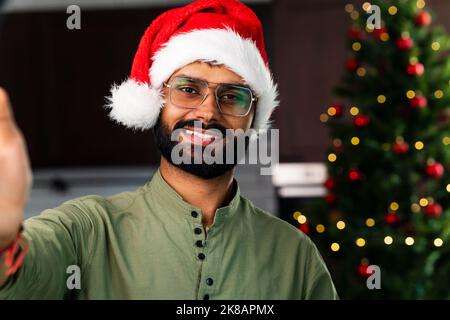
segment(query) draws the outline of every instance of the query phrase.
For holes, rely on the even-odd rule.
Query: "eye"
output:
[[[233,94],[230,93],[226,94],[222,95],[221,94],[220,99],[232,101],[235,101],[239,99],[238,96],[237,96]]]
[[[198,94],[199,92],[195,88],[187,86],[183,86],[181,87],[177,87],[177,90],[188,94]]]
[[[230,102],[239,101],[243,100],[244,96],[243,93],[238,90],[232,89],[231,90],[227,90],[220,93],[219,98],[222,100],[228,101]]]

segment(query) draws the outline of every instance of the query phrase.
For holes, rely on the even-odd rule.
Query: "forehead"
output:
[[[194,62],[183,67],[174,72],[171,77],[172,78],[179,75],[205,80],[210,82],[221,83],[231,83],[243,85],[246,83],[239,75],[232,71],[224,65],[215,65],[204,62]]]

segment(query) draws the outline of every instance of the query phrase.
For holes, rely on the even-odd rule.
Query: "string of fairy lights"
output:
[[[378,239],[367,239],[360,237],[354,238],[354,245],[361,248],[365,247],[369,241],[381,242],[388,246],[401,243],[408,247],[413,247],[416,241],[412,235],[397,236],[387,234]],[[384,151],[391,150],[398,154],[408,152],[410,143],[417,153],[425,149],[425,142],[419,139],[407,143],[402,136],[397,136],[393,142],[380,143],[380,148]],[[427,106],[428,101],[421,91],[411,88],[404,93],[412,108],[422,108]],[[368,125],[370,121],[369,117],[362,114],[359,107],[354,105],[349,108],[349,112],[353,119],[354,126],[361,127]],[[328,106],[327,111],[321,114],[319,120],[323,123],[327,123],[331,118],[343,116],[343,106],[339,104]],[[418,213],[432,205],[434,201],[432,197],[423,197],[410,205],[410,209],[413,214]],[[409,60],[409,64],[406,72],[411,75],[421,75],[424,71],[424,67],[419,61],[417,57],[413,56]],[[387,213],[384,218],[388,224],[393,224],[398,220],[397,212],[400,207],[398,203],[394,201],[389,203]],[[355,72],[357,76],[364,78],[367,74],[367,70],[357,62],[353,57],[346,62],[347,69]],[[396,40],[396,46],[401,50],[406,50],[413,46],[413,42],[408,32],[403,32],[400,39]],[[299,211],[295,211],[293,215],[294,220],[298,221],[300,230],[309,231],[310,226],[306,215]],[[384,28],[376,29],[367,26],[366,31],[375,35],[380,41],[386,42],[390,40],[390,35]],[[362,43],[358,41],[359,31],[351,30],[354,40],[350,46],[355,53],[362,49]],[[346,4],[345,10],[353,20],[357,20],[360,15],[353,4]],[[340,219],[327,228],[335,228],[340,231],[344,232],[347,227],[345,220]],[[389,98],[386,94],[380,93],[373,98],[380,106],[389,102]],[[356,147],[361,144],[361,137],[354,135],[349,138],[349,143]],[[339,151],[343,146],[343,141],[336,137],[332,142],[334,150]],[[444,240],[438,236],[431,240],[431,244],[438,248],[444,245]],[[327,160],[331,163],[338,161],[338,152],[330,152],[327,156]],[[375,219],[370,217],[365,219],[365,226],[372,229],[377,223]],[[441,99],[445,96],[443,89],[438,89],[433,92],[434,99]],[[323,234],[326,230],[325,225],[320,223],[313,227],[318,234]],[[333,241],[330,245],[330,251],[337,252],[341,249],[341,244]],[[434,51],[439,51],[441,47],[440,41],[433,41],[430,48]],[[393,16],[398,13],[398,8],[393,5],[388,8],[388,13]],[[425,0],[416,0],[417,9],[423,9],[426,5]],[[362,4],[362,9],[368,13],[371,9],[371,5],[368,1]],[[450,136],[444,136],[441,141],[444,146],[450,145]],[[349,179],[358,179],[358,171],[349,172]],[[433,159],[427,159],[427,166],[436,166]],[[446,191],[450,194],[450,182],[446,187]],[[361,261],[361,266],[367,265],[369,261]],[[426,15],[423,19],[429,19]],[[435,213],[431,211],[430,216]]]
[[[301,226],[307,224],[308,220],[304,214],[299,211],[294,211],[293,217]],[[407,246],[412,246],[416,243],[414,237],[410,236],[405,236],[403,237],[397,237],[397,241],[403,242]],[[386,235],[382,238],[383,243],[387,246],[394,244],[395,237],[392,235]],[[356,237],[354,243],[357,247],[362,247],[366,246],[368,240],[362,237]],[[334,225],[336,229],[340,231],[344,231],[347,226],[346,222],[343,220],[338,220]],[[327,230],[324,224],[319,223],[315,225],[315,229],[318,234],[322,234]],[[437,237],[432,240],[432,244],[436,247],[442,247],[444,243],[443,238]],[[341,245],[337,242],[332,242],[330,246],[331,251],[336,252],[340,251]],[[367,218],[365,221],[365,225],[369,228],[375,227],[376,223],[373,218]],[[377,239],[379,241],[382,239]],[[427,201],[426,199],[423,200]]]

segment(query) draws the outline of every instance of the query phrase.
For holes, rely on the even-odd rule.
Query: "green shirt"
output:
[[[65,298],[88,299],[202,299],[206,296],[213,299],[338,299],[337,294],[328,271],[317,249],[310,239],[290,224],[263,211],[241,196],[236,182],[236,194],[228,206],[217,209],[213,223],[206,236],[202,224],[201,210],[184,201],[165,181],[158,170],[149,182],[132,192],[125,192],[110,197],[86,196],[69,201],[56,208],[43,211],[39,216],[28,219],[24,224],[24,235],[29,240],[30,248],[21,269],[0,288],[0,299],[61,299]],[[80,266],[81,289],[68,289],[67,279],[75,273],[67,268],[73,265]]]

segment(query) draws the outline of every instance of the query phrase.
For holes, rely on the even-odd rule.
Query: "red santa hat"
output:
[[[237,0],[199,0],[185,6],[167,11],[156,18],[146,30],[141,40],[134,59],[130,77],[120,85],[113,85],[107,107],[111,108],[110,118],[128,127],[136,129],[148,129],[155,125],[164,102],[162,94],[162,85],[178,69],[195,61],[212,61],[222,64],[243,78],[258,97],[253,125],[254,129],[265,129],[270,127],[270,116],[278,104],[277,97],[277,87],[272,78],[265,50],[262,26],[254,12]]]

